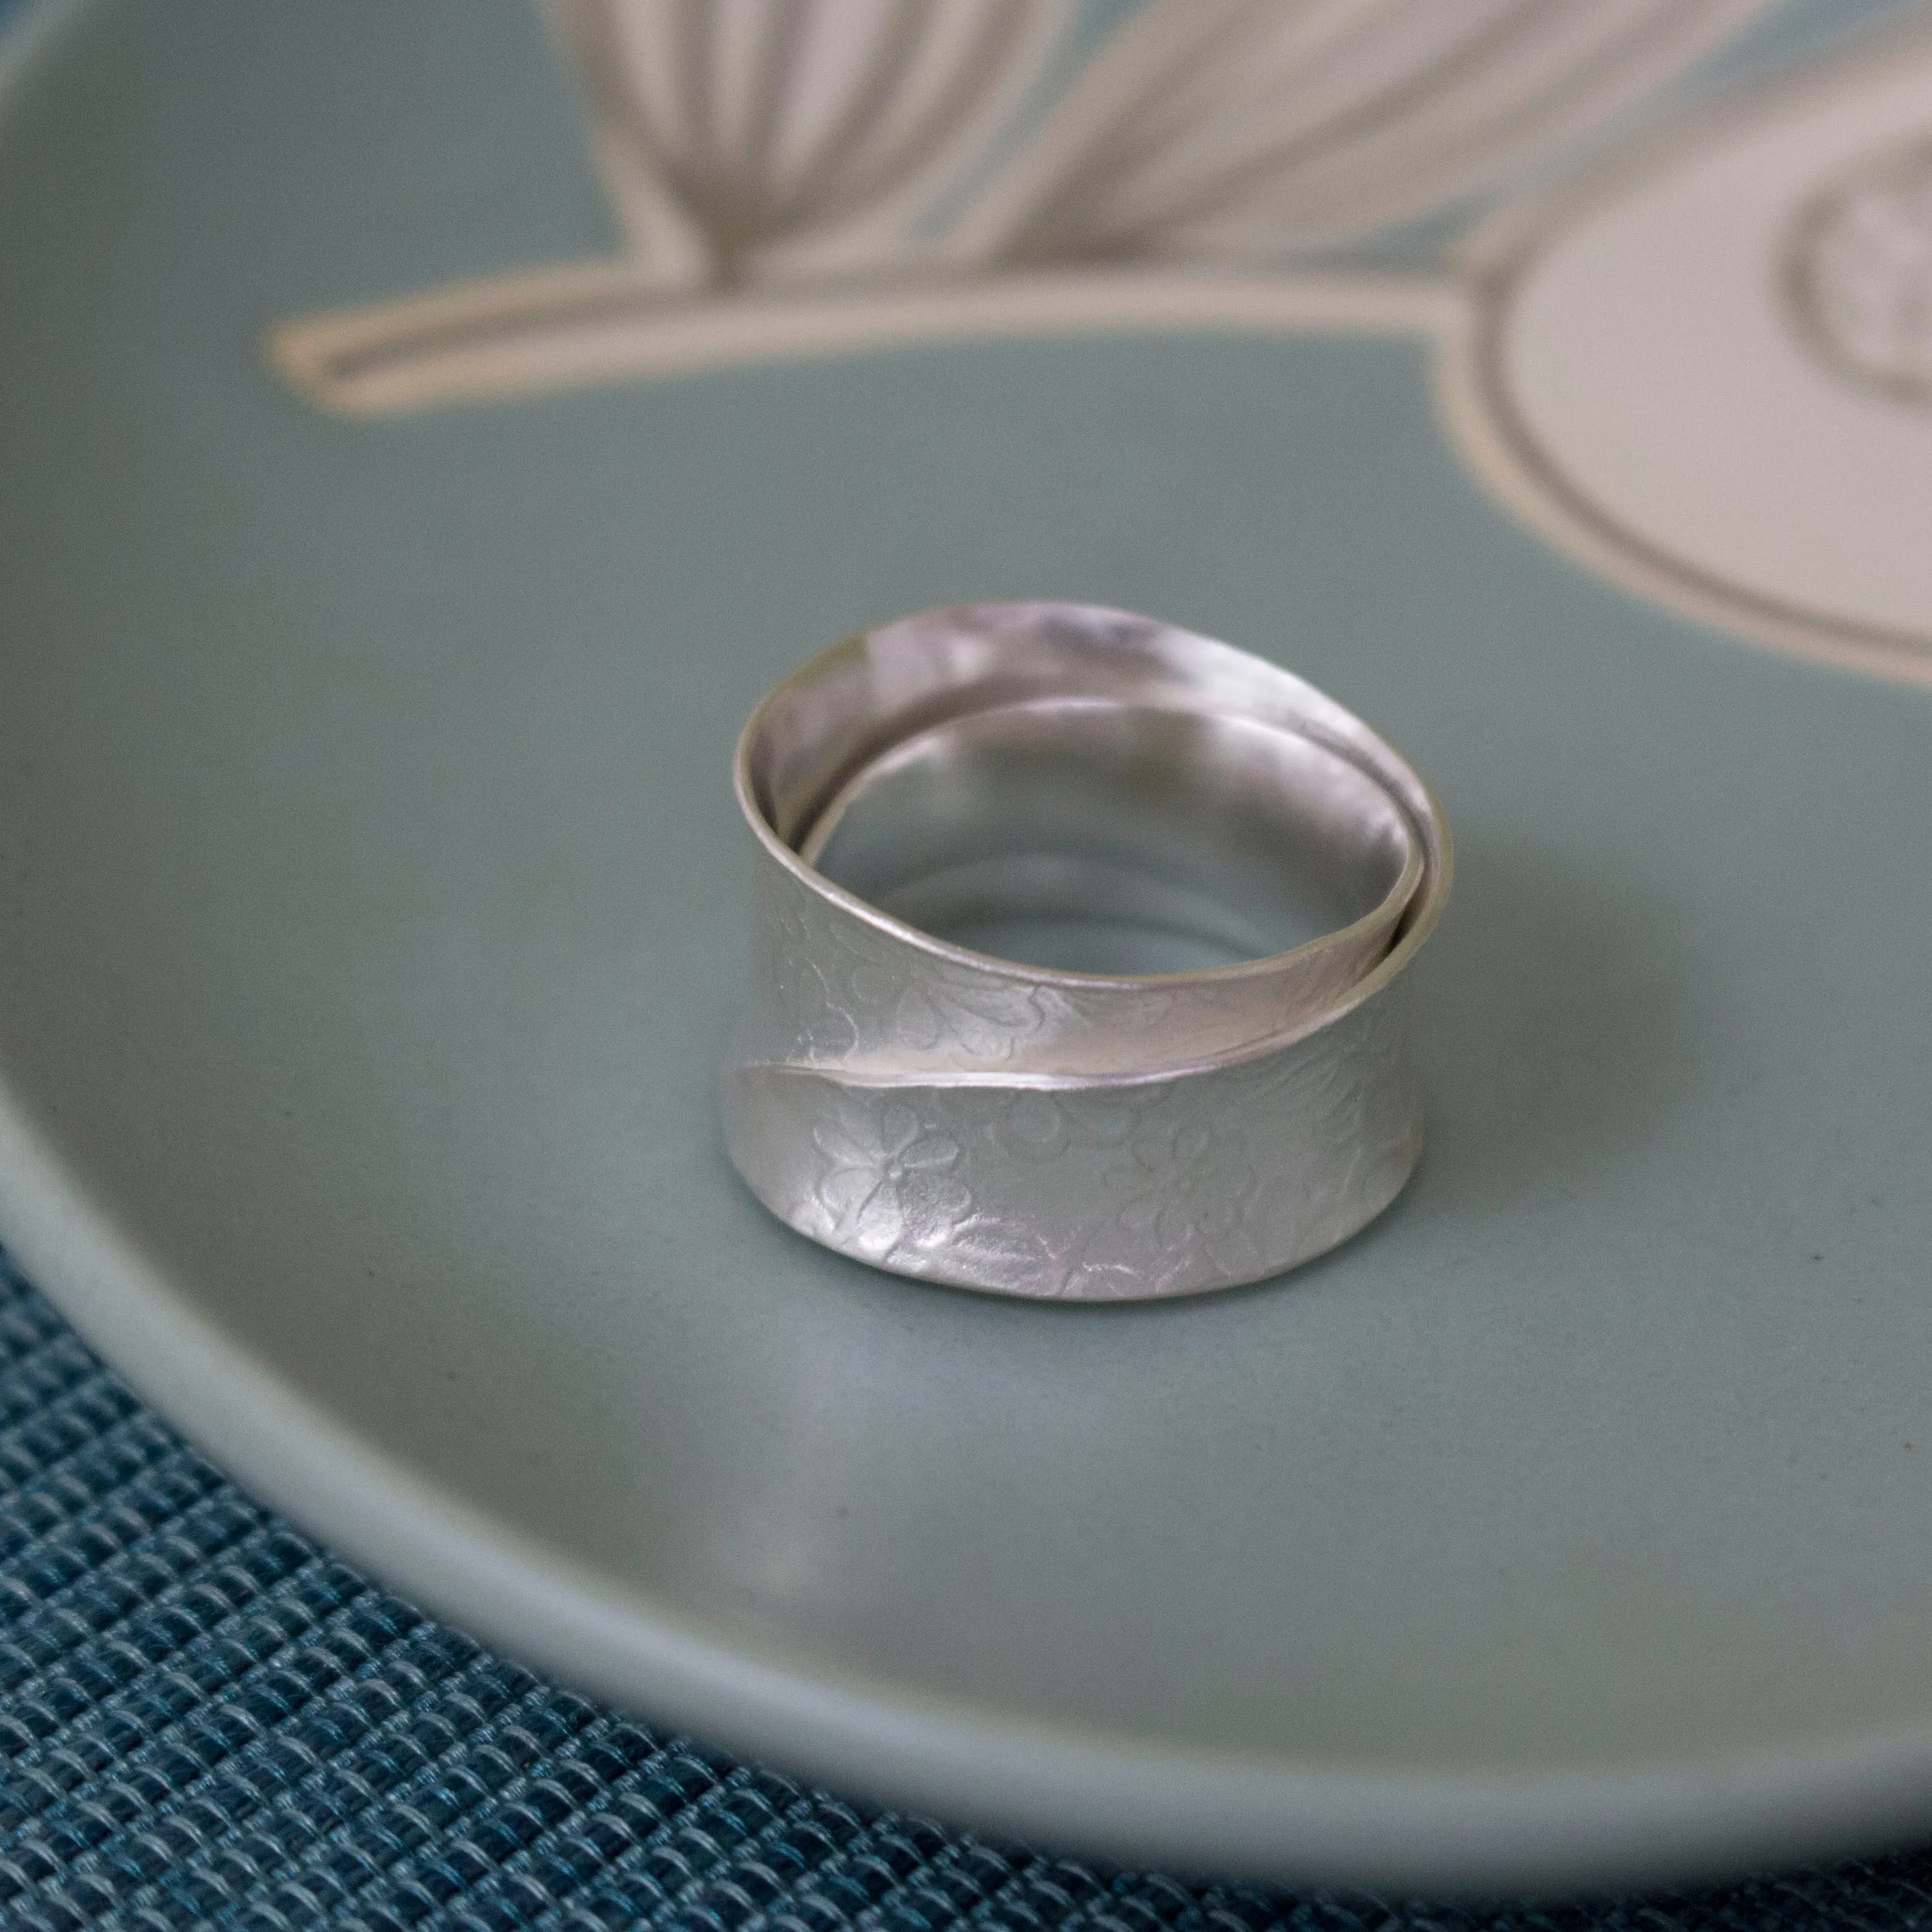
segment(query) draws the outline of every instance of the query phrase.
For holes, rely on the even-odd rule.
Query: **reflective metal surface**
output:
[[[809,663],[759,706],[737,748],[737,796],[760,849],[751,1000],[723,1089],[731,1158],[761,1202],[796,1230],[843,1253],[901,1274],[1013,1294],[1112,1300],[1184,1294],[1262,1278],[1323,1252],[1356,1232],[1400,1192],[1420,1150],[1420,1112],[1406,1063],[1403,970],[1438,916],[1451,877],[1448,832],[1422,781],[1362,724],[1292,674],[1223,644],[1120,611],[1053,604],[982,604],[924,614],[848,639]]]

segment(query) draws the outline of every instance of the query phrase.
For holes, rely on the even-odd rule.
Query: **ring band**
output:
[[[752,1192],[782,1221],[826,1247],[899,1274],[1010,1294],[1081,1300],[1132,1300],[1200,1292],[1262,1279],[1321,1254],[1361,1228],[1400,1192],[1421,1150],[1420,1108],[1408,1059],[1406,969],[1438,920],[1451,883],[1451,841],[1437,802],[1408,764],[1359,721],[1301,680],[1250,654],[1143,616],[1061,603],[983,603],[926,613],[852,636],[812,660],[758,705],[738,742],[734,778],[758,851],[752,989],[722,1087],[727,1148]]]

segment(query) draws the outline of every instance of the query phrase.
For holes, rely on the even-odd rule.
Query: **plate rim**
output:
[[[1502,1887],[1533,1892],[1708,1876],[1881,1845],[1932,1826],[1932,1721],[1781,1750],[1531,1774],[1349,1770],[1254,1751],[1217,1751],[1002,1713],[713,1633],[639,1588],[620,1589],[378,1448],[203,1312],[62,1161],[8,1079],[0,1076],[0,1238],[22,1273],[141,1400],[253,1494],[388,1588],[548,1676],[722,1748],[895,1808],[929,1810],[951,1824],[1036,1839],[1132,1866],[1167,1865],[1224,1877],[1456,1893]],[[23,0],[0,24],[0,118],[12,110],[40,60],[100,0]]]
[[[616,1589],[584,1564],[559,1557],[358,1434],[192,1305],[69,1175],[0,1079],[0,1237],[24,1274],[138,1395],[219,1466],[245,1474],[248,1491],[410,1601],[560,1681],[728,1751],[894,1808],[934,1811],[950,1824],[1054,1843],[1117,1862],[1282,1882],[1457,1893],[1504,1887],[1533,1892],[1714,1876],[1883,1844],[1932,1820],[1932,1726],[1823,1744],[1801,1757],[1774,1751],[1536,1774],[1345,1770],[1246,1751],[1216,1751],[998,1713],[714,1636],[641,1591]]]

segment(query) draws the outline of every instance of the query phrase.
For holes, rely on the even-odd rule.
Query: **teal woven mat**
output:
[[[385,1594],[244,1496],[144,1409],[0,1257],[0,1925],[10,1932],[70,1932],[85,1928],[702,1928],[795,1932],[934,1932],[952,1927],[1400,1932],[1755,1932],[1932,1926],[1932,1853],[1854,1864],[1705,1893],[1546,1910],[1300,1898],[1094,1867],[948,1833],[926,1820],[878,1814],[662,1736],[531,1676]]]

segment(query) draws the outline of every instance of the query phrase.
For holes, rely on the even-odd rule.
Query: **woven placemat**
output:
[[[373,1586],[236,1488],[140,1404],[0,1256],[0,1926],[18,1932],[95,1928],[684,1928],[939,1932],[944,1928],[1304,1928],[1305,1932],[1586,1932],[1932,1926],[1932,1853],[1852,1864],[1714,1891],[1553,1909],[1304,1897],[1099,1868],[868,1809],[652,1731],[506,1662]]]

